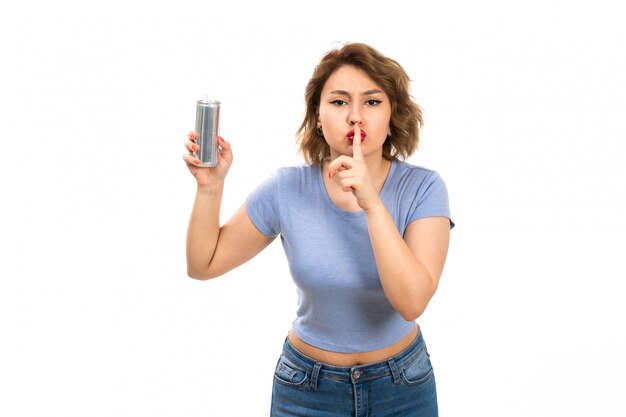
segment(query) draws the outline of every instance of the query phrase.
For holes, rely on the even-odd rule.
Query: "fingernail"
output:
[[[200,164],[200,161],[198,159],[194,159],[193,162],[193,163],[198,164]]]
[[[193,151],[195,151],[199,150],[199,146],[195,145],[193,145],[192,148]]]

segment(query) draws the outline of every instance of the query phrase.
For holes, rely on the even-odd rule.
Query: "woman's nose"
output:
[[[351,112],[349,118],[350,124],[355,124],[357,123],[362,124],[363,120],[362,119],[361,109],[359,108],[358,104],[354,104],[351,108]]]

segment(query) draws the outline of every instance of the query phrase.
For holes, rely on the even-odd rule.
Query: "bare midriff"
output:
[[[305,355],[316,360],[330,365],[346,367],[373,363],[383,361],[401,352],[409,346],[418,335],[419,329],[417,325],[409,334],[399,341],[391,345],[384,348],[368,352],[350,353],[335,352],[321,349],[313,346],[302,341],[297,335],[293,327],[289,333],[288,338],[293,347]]]

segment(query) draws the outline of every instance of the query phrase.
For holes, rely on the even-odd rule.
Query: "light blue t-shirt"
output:
[[[280,235],[292,276],[297,288],[298,302],[297,317],[293,323],[296,334],[306,343],[325,350],[350,353],[372,351],[388,346],[402,339],[415,327],[415,322],[408,322],[392,307],[385,295],[379,277],[369,236],[364,212],[350,212],[337,207],[331,200],[324,185],[320,165],[301,165],[280,169],[257,188],[247,199],[247,211],[252,221],[261,232],[270,237]],[[437,172],[400,161],[393,161],[380,196],[402,236],[411,221],[424,217],[443,216],[450,218],[447,188]],[[455,224],[450,219],[451,229]]]

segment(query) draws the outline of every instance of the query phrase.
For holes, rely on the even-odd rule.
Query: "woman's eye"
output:
[[[381,103],[382,103],[382,101],[374,99],[370,99],[369,101],[368,99],[366,103],[371,106],[375,106]]]
[[[337,99],[332,101],[331,100],[331,104],[335,104],[337,106],[343,106],[347,104],[347,102],[343,100]]]

